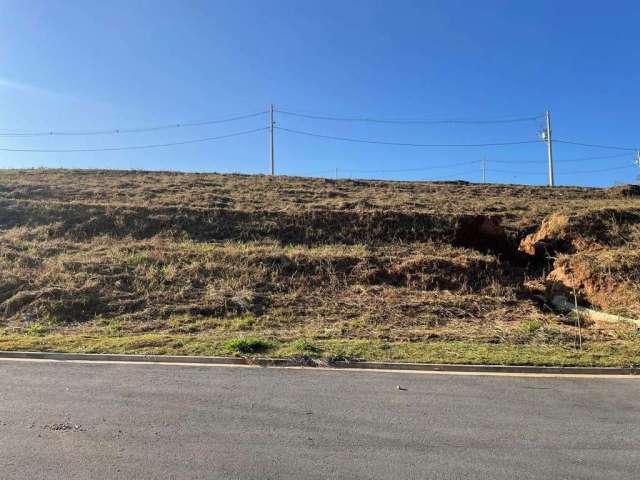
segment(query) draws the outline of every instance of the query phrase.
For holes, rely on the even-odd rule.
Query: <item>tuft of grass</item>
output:
[[[300,339],[289,343],[275,352],[274,356],[301,358],[317,358],[321,357],[323,352],[320,347],[306,339]]]
[[[536,319],[527,320],[523,321],[519,324],[518,328],[521,332],[526,333],[532,334],[536,332],[541,329],[543,325],[542,322]]]
[[[124,328],[124,322],[121,320],[116,320],[109,322],[106,326],[106,330],[109,335],[113,336],[117,336],[122,335]]]
[[[38,322],[33,322],[26,330],[26,331],[28,335],[37,336],[43,336],[47,333],[49,332],[49,327],[46,325],[42,323]]]
[[[240,337],[228,341],[224,343],[224,346],[227,351],[231,353],[250,354],[264,353],[273,348],[273,344],[269,341],[258,337]]]
[[[244,316],[236,318],[231,321],[231,325],[233,329],[238,330],[250,330],[254,326],[256,322],[255,318],[251,315],[244,315]]]

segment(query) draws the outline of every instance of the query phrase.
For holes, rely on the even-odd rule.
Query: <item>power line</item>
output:
[[[580,162],[590,160],[600,160],[616,158],[627,157],[630,155],[627,153],[623,153],[619,154],[604,156],[580,157],[579,158],[567,159],[556,160],[556,163],[561,163]],[[559,140],[553,140],[556,142]]]
[[[476,160],[472,160],[474,161],[463,162],[445,165],[437,165],[426,167],[399,169],[346,169],[342,168],[339,170],[345,172],[368,173],[394,173],[403,172],[422,171],[426,171],[434,169],[449,168],[453,168],[459,166],[463,166],[480,163]]]
[[[626,166],[621,166],[590,170],[581,170],[568,172],[564,175],[580,174],[587,173],[594,173],[612,171],[627,169],[632,168],[638,168],[633,165],[624,165]],[[542,176],[546,175],[545,173],[531,172],[523,172],[508,170],[494,169],[489,170],[492,172],[506,173],[520,175],[538,175]]]
[[[502,160],[496,160],[492,159],[490,163],[496,163],[513,165],[526,164],[540,164],[544,161],[542,160],[526,160],[522,161]]]
[[[121,128],[116,128],[99,130],[73,131],[42,131],[38,132],[18,131],[0,131],[0,137],[19,137],[42,136],[83,136],[147,132],[189,127],[204,126],[230,122],[251,118],[266,114],[267,110],[248,114],[220,119],[195,122],[187,122],[143,127]]]
[[[565,177],[567,175],[579,174],[598,173],[612,171],[622,170],[632,168],[638,168],[633,165],[627,165],[625,166],[621,166],[608,168],[589,170],[581,170],[568,172],[564,173]],[[490,169],[490,172],[494,172],[512,174],[520,176],[546,176],[546,173],[532,172],[523,172],[508,170],[494,169]]]
[[[177,142],[158,144],[136,145],[132,146],[114,147],[89,148],[73,149],[28,149],[0,148],[0,151],[9,152],[53,153],[91,152],[113,151],[136,150],[158,148],[197,143],[205,142],[234,137],[250,134],[255,132],[268,130],[270,127],[261,127],[263,128],[254,129],[220,136],[199,138]]]
[[[598,160],[618,158],[624,157],[628,157],[630,155],[627,153],[621,153],[623,154],[618,154],[603,156],[598,156],[582,157],[567,159],[560,159],[558,160],[554,159],[554,163],[566,163],[579,162],[591,160]],[[512,165],[527,164],[540,164],[544,162],[544,160],[500,160],[492,159],[490,163],[495,163]]]
[[[636,168],[637,170],[638,167],[634,165],[629,165],[625,166],[616,167],[599,169],[592,170],[572,171],[571,173],[567,173],[567,175],[580,174],[598,173],[611,171],[615,171],[627,169]]]
[[[512,174],[520,176],[544,176],[548,175],[546,173],[536,172],[521,172],[508,170],[494,169],[490,168],[492,169],[487,169],[490,173],[496,172],[501,173]]]
[[[453,119],[434,120],[412,119],[385,119],[365,117],[346,117],[327,115],[308,114],[277,109],[277,112],[286,115],[319,120],[339,121],[350,122],[363,122],[389,124],[420,124],[427,125],[450,124],[499,124],[532,121],[542,118],[542,115],[490,120],[475,120]]]
[[[274,173],[274,140],[273,133],[275,129],[296,134],[323,139],[365,144],[412,147],[463,148],[509,146],[540,143],[539,139],[518,141],[460,144],[441,144],[398,142],[371,139],[335,136],[281,127],[275,124],[273,112],[291,116],[319,120],[351,122],[366,122],[384,124],[422,125],[453,124],[469,125],[474,124],[502,124],[537,120],[545,116],[541,115],[496,119],[452,119],[436,120],[414,119],[392,119],[361,117],[347,117],[311,114],[284,110],[276,110],[272,105],[269,110],[206,121],[167,124],[154,126],[92,130],[9,131],[0,129],[0,137],[61,136],[110,135],[124,133],[147,132],[219,124],[257,117],[271,113],[270,126],[223,135],[199,138],[167,143],[89,148],[50,149],[40,148],[0,148],[0,152],[61,153],[121,151],[151,149],[206,142],[250,134],[267,130],[271,130],[271,172]],[[638,148],[577,142],[566,140],[554,140],[555,142],[570,145],[617,150],[626,152],[612,155],[559,159],[558,163],[582,162],[592,160],[600,160],[627,157],[629,151],[638,151]],[[342,173],[394,173],[427,171],[439,169],[451,169],[481,163],[478,160],[411,168],[383,169],[339,169]],[[564,175],[574,175],[607,172],[637,168],[635,165],[628,165],[588,170],[569,171]],[[545,176],[545,173],[508,170],[490,169],[491,172],[520,176]],[[517,166],[523,164],[542,164],[539,160],[492,160],[488,163],[505,164]],[[549,120],[545,132],[549,135]],[[333,168],[324,172],[334,172]]]
[[[626,147],[616,146],[597,144],[593,144],[562,140],[554,139],[554,142],[566,144],[579,146],[599,148],[608,149],[619,150],[632,151],[636,151],[640,150],[640,148],[636,147]]]
[[[428,144],[412,143],[392,142],[373,140],[360,139],[347,137],[342,137],[325,135],[280,127],[276,126],[277,129],[297,134],[320,138],[336,140],[356,143],[375,144],[397,146],[420,147],[477,147],[500,146],[518,145],[525,144],[539,143],[539,140],[530,140],[510,142],[487,143],[473,144]]]
[[[359,169],[339,168],[339,172],[356,173],[394,173],[403,172],[426,171],[434,169],[449,168],[454,168],[460,166],[465,166],[480,163],[478,160],[474,160],[472,161],[462,162],[445,165],[443,164],[426,167],[422,167],[401,169]],[[310,172],[304,172],[304,174],[309,176],[318,175],[326,173],[335,173],[335,169],[329,169],[331,170],[326,170]]]
[[[425,176],[420,179],[403,180],[395,179],[385,179],[377,177],[371,178],[373,177],[365,175],[363,176],[348,176],[347,179],[359,179],[375,181],[379,180],[390,181],[396,181],[403,182],[401,181],[422,182],[445,181],[452,181],[454,182],[459,180],[468,181],[464,179],[469,177],[469,172],[460,172],[458,173],[454,173],[443,175],[434,176],[430,175]]]

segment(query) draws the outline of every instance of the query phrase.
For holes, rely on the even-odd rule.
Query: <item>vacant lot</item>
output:
[[[0,171],[0,348],[102,352],[215,354],[256,354],[297,357],[389,359],[440,362],[496,362],[520,364],[621,365],[640,364],[640,338],[632,325],[623,323],[590,323],[555,313],[548,303],[557,293],[588,307],[640,319],[640,195],[632,186],[609,189],[560,188],[444,183],[331,180],[286,177],[103,171],[40,170]]]

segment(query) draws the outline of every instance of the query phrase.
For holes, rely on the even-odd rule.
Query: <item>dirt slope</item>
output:
[[[212,336],[223,339],[246,335],[261,336],[276,341],[469,341],[509,345],[574,345],[576,328],[544,304],[551,292],[577,290],[583,303],[630,315],[640,315],[639,279],[640,201],[631,189],[554,188],[448,183],[360,181],[233,175],[100,171],[33,170],[0,172],[0,335],[136,335],[150,332]],[[622,334],[614,328],[593,328],[584,332],[586,342],[620,342]]]

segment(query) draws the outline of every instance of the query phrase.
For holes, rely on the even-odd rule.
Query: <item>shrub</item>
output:
[[[259,337],[242,337],[227,341],[224,345],[225,349],[231,352],[246,354],[259,353],[267,351],[273,347],[272,343]]]

